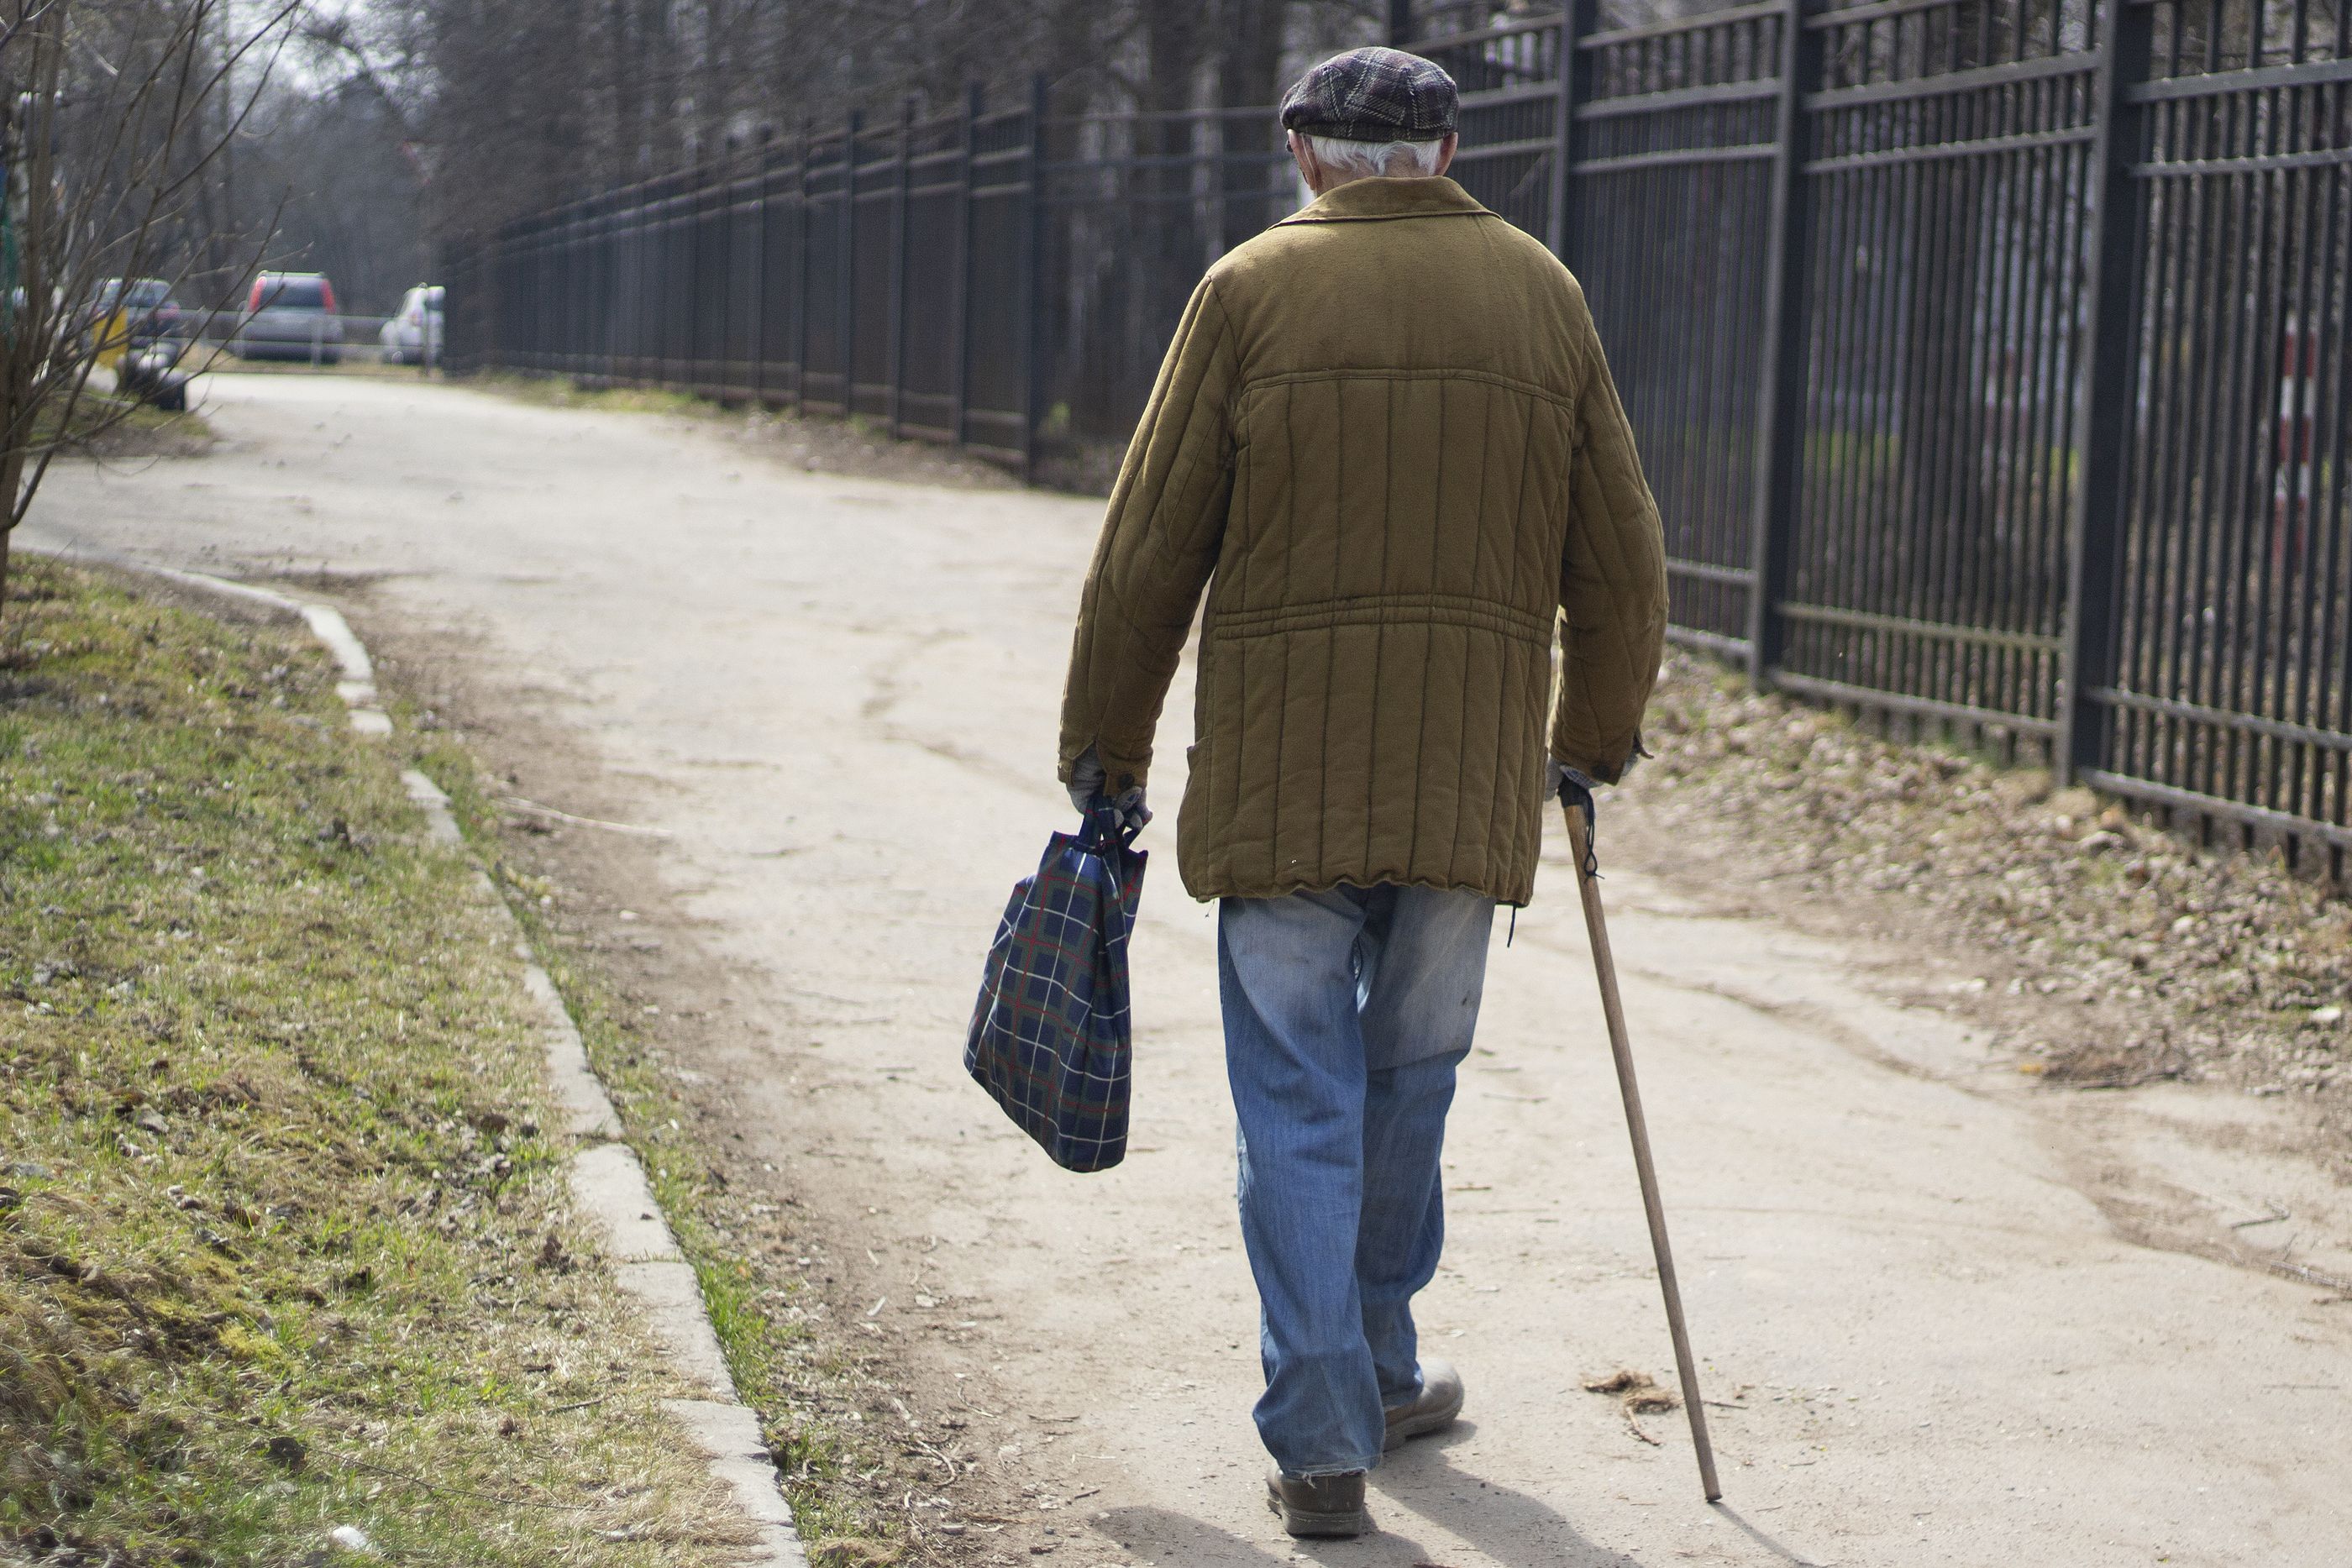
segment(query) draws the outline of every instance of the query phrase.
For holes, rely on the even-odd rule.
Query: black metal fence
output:
[[[460,247],[448,258],[450,364],[458,371],[495,367],[560,373],[596,382],[648,384],[873,419],[898,435],[956,443],[1031,471],[1123,440],[1145,398],[1185,298],[1208,264],[1295,206],[1295,181],[1268,110],[1055,116],[1041,89],[1020,108],[991,110],[976,90],[957,115],[874,122],[856,114],[841,128],[595,198],[512,225],[478,248]]]
[[[1458,177],[1484,202],[1551,243],[1585,283],[1667,523],[1675,638],[1743,664],[1761,684],[2045,753],[2062,776],[2322,855],[2339,876],[2352,835],[2352,4],[2325,0],[1762,0],[1665,23],[1602,27],[1597,0],[1571,0],[1564,14],[1469,26],[1415,45],[1452,69],[1466,94]],[[845,129],[743,169],[687,175],[532,220],[453,260],[451,359],[854,412],[1030,466],[1125,435],[1189,287],[1204,266],[1296,201],[1268,110],[1055,118],[1040,99],[1016,110]]]

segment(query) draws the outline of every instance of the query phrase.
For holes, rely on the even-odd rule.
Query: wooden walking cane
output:
[[[1681,1392],[1687,1413],[1706,1500],[1715,1503],[1721,1496],[1674,1264],[1603,913],[1587,824],[1579,808],[1562,800],[1606,1021],[1678,1371]]]

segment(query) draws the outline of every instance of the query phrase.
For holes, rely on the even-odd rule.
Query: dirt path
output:
[[[1265,1565],[1299,1557],[1258,1501],[1254,1306],[1234,1228],[1209,911],[1184,899],[1169,854],[1153,868],[1136,948],[1140,1029],[1135,1152],[1119,1171],[1081,1179],[1054,1172],[961,1078],[957,1055],[982,948],[1005,892],[1065,813],[1048,771],[1066,625],[1098,510],[1095,503],[805,475],[687,422],[530,407],[443,387],[289,378],[215,378],[215,455],[52,480],[29,538],[236,572],[326,569],[370,580],[362,627],[461,651],[471,702],[573,741],[590,767],[527,769],[519,787],[546,805],[667,829],[659,846],[615,840],[648,904],[676,909],[678,974],[720,977],[690,1008],[727,1127],[841,1239],[836,1305],[885,1327],[908,1380],[958,1392],[998,1432],[996,1465],[1071,1506],[994,1539],[998,1554],[1043,1545],[1063,1562]],[[1618,947],[1729,1494],[1725,1511],[1702,1508],[1676,1415],[1643,1418],[1653,1447],[1582,1380],[1626,1365],[1667,1377],[1668,1354],[1568,872],[1555,844],[1538,900],[1494,957],[1484,1025],[1454,1122],[1448,1265],[1423,1301],[1426,1342],[1465,1368],[1472,1403],[1458,1434],[1404,1453],[1374,1478],[1381,1537],[1305,1552],[1328,1564],[2068,1564],[2342,1565],[2352,1527],[2352,1304],[2208,1257],[2278,1203],[2310,1261],[2344,1260],[2352,1203],[2284,1149],[2297,1131],[2278,1103],[2179,1087],[2095,1097],[2043,1092],[1990,1067],[1969,1022],[1916,1000],[1968,976],[1947,956],[1827,941],[1736,910],[1736,862],[1672,883],[1631,860],[1608,867]],[[1647,823],[1627,855],[1672,841]]]

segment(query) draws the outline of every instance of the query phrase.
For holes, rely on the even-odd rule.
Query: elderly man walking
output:
[[[1195,898],[1219,900],[1219,979],[1238,1136],[1242,1232],[1262,1301],[1260,1433],[1275,1461],[1268,1499],[1293,1536],[1367,1532],[1364,1478],[1387,1448],[1452,1423],[1465,1397],[1453,1368],[1418,1354],[1411,1300],[1433,1277],[1442,1247],[1441,1146],[1458,1064],[1472,1046],[1495,905],[1529,900],[1548,793],[1618,780],[1640,750],[1638,727],[1661,656],[1666,600],[1659,520],[1580,287],[1550,252],[1443,177],[1456,146],[1455,84],[1434,62],[1391,49],[1366,47],[1318,64],[1286,94],[1281,118],[1313,203],[1218,261],[1194,292],[1123,465],[1085,589],[1062,713],[1060,777],[1082,805],[1102,793],[1139,821],[1164,694],[1204,590],[1194,726],[1177,838],[1181,876]]]

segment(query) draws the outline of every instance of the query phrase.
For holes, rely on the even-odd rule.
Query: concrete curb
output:
[[[602,1230],[618,1285],[635,1300],[673,1373],[702,1392],[702,1398],[664,1400],[664,1409],[704,1453],[712,1477],[724,1484],[757,1531],[757,1544],[743,1561],[756,1568],[807,1568],[807,1560],[754,1413],[739,1398],[692,1268],[679,1250],[634,1150],[623,1142],[620,1118],[589,1062],[583,1041],[551,977],[534,959],[521,928],[487,873],[477,869],[478,881],[515,930],[526,989],[541,1015],[548,1077],[572,1134],[584,1144],[570,1164],[569,1183],[575,1204]],[[187,590],[272,609],[302,620],[336,659],[342,678],[337,684],[355,733],[373,739],[389,737],[394,728],[375,690],[373,661],[339,611],[226,579],[109,559],[106,564],[163,579]],[[423,772],[411,768],[401,774],[409,799],[424,810],[430,841],[462,851],[467,844],[444,792]]]

